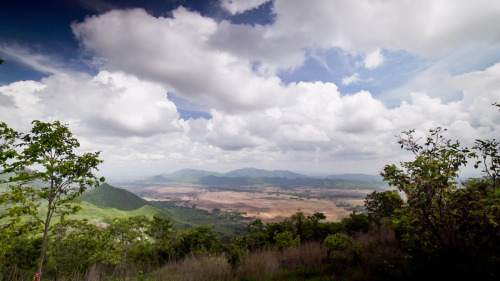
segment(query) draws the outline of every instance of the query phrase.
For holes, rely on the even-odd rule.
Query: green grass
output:
[[[68,215],[67,218],[77,219],[100,220],[114,217],[123,218],[132,216],[143,215],[150,218],[156,215],[169,217],[174,227],[184,230],[194,227],[203,225],[207,225],[216,233],[221,236],[229,236],[246,234],[246,225],[251,221],[247,219],[242,220],[228,219],[206,211],[194,208],[180,207],[167,202],[150,202],[143,199],[135,194],[123,189],[114,187],[106,183],[95,189],[90,189],[80,196],[82,210],[72,215]],[[39,218],[45,218],[46,210],[46,202],[42,201],[39,211]],[[60,218],[56,215],[52,220],[52,224],[59,222]]]
[[[106,183],[94,189],[89,189],[83,194],[79,197],[80,200],[88,202],[96,206],[103,208],[113,208],[124,211],[133,211],[138,209],[144,206],[150,205],[149,202],[134,194],[126,190],[114,187]]]

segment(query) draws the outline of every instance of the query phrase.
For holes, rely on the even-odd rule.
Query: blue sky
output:
[[[395,136],[404,130],[415,129],[420,135],[437,126],[448,127],[448,137],[459,140],[465,145],[471,145],[475,138],[498,138],[500,115],[490,104],[500,101],[500,2],[493,0],[375,1],[225,0],[196,1],[182,0],[147,1],[89,0],[70,1],[62,0],[36,1],[21,0],[4,2],[0,11],[0,57],[6,61],[0,66],[0,119],[19,131],[28,131],[32,120],[58,120],[69,125],[82,143],[82,150],[102,150],[104,161],[101,171],[110,176],[154,174],[188,168],[222,171],[245,167],[290,170],[309,173],[377,173],[386,164],[404,160],[408,155],[398,149]]]

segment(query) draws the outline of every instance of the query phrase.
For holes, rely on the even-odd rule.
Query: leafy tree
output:
[[[283,231],[285,232],[276,232],[274,238],[275,242],[275,246],[280,250],[281,250],[287,247],[292,246],[299,245],[300,243],[300,236],[294,236],[293,232],[287,231]]]
[[[3,253],[0,262],[0,279],[4,280],[3,277],[7,280],[29,280],[29,276],[27,272],[32,272],[32,269],[38,265],[37,257],[40,251],[41,241],[41,237],[38,235],[34,235],[30,233],[24,233],[22,234],[11,237],[8,242],[9,246]]]
[[[446,268],[458,276],[465,274],[481,276],[489,278],[497,274],[500,263],[500,203],[497,192],[500,159],[497,142],[477,140],[475,148],[479,155],[442,136],[444,130],[438,128],[430,131],[424,143],[414,138],[413,131],[404,132],[403,136],[399,141],[402,147],[414,153],[415,160],[401,163],[402,169],[388,164],[381,173],[385,180],[406,194],[407,202],[398,210],[393,218],[393,226],[405,249],[417,260],[431,266]],[[474,166],[483,168],[484,177],[469,180],[460,187],[457,182],[459,170],[473,159],[477,159]]]
[[[330,257],[331,253],[333,250],[340,251],[344,250],[348,247],[353,244],[353,240],[349,237],[344,234],[340,233],[335,233],[337,234],[331,234],[326,237],[323,243],[327,248],[327,258],[328,262],[330,261]]]
[[[186,231],[182,234],[182,239],[180,242],[180,246],[181,254],[184,255],[191,253],[196,254],[208,253],[213,252],[216,248],[218,241],[217,237],[213,231],[209,227],[205,226],[200,226],[193,228]]]
[[[0,214],[0,221],[4,223],[0,227],[0,256],[7,251],[10,244],[6,242],[15,236],[25,233],[33,229],[37,225],[32,221],[22,223],[21,218],[26,215],[35,215],[37,205],[35,199],[34,190],[30,187],[25,187],[21,184],[8,186],[13,181],[12,176],[15,169],[11,162],[19,156],[15,148],[16,142],[22,135],[18,132],[8,127],[6,123],[2,122],[0,124],[0,185],[7,186],[7,192],[0,193],[0,204],[3,210]]]
[[[122,256],[120,266],[125,267],[127,259],[127,252],[131,247],[147,238],[144,232],[146,228],[150,222],[148,218],[144,216],[133,216],[135,217],[123,218],[115,218],[104,220],[108,224],[108,230],[111,236],[115,238],[118,245],[122,252]]]
[[[96,264],[107,260],[109,253],[111,242],[111,237],[106,229],[96,223],[91,223],[86,220],[63,220],[51,228],[51,236],[48,243],[48,262],[46,266],[53,276],[57,277],[62,275],[71,276],[78,274],[83,274]]]
[[[79,207],[73,204],[82,193],[89,187],[97,187],[105,178],[97,178],[94,174],[98,166],[102,161],[98,159],[100,152],[88,153],[81,155],[75,154],[74,150],[80,146],[79,142],[74,138],[67,125],[63,125],[58,121],[47,123],[36,120],[32,122],[33,126],[29,134],[16,134],[8,129],[2,124],[2,131],[5,147],[2,147],[2,157],[12,160],[2,162],[5,173],[14,173],[9,179],[9,190],[4,203],[9,203],[14,206],[9,213],[19,216],[26,212],[36,216],[37,220],[42,226],[43,232],[38,269],[36,274],[37,278],[41,276],[49,227],[51,220],[54,215],[64,216],[78,211]],[[43,200],[47,203],[44,204],[45,218],[39,218],[36,210],[28,209],[32,207],[39,208],[41,204],[26,206],[25,201],[35,202]],[[21,150],[15,154],[11,153],[14,146]]]
[[[245,237],[242,237],[236,236],[232,238],[231,243],[227,246],[225,251],[226,253],[226,258],[228,262],[231,266],[233,271],[234,274],[236,270],[244,261],[245,261],[248,256],[248,251],[247,249],[248,245],[247,245]]]
[[[396,191],[388,191],[380,192],[374,191],[367,195],[364,203],[368,217],[372,221],[376,223],[380,228],[381,220],[385,218],[390,218],[394,213],[398,209],[402,206],[404,202]]]
[[[0,63],[1,65],[4,61],[5,60],[0,59]]]
[[[480,154],[479,160],[477,160],[474,166],[477,168],[482,167],[482,171],[485,176],[485,178],[490,184],[492,190],[492,194],[494,198],[500,197],[500,190],[497,190],[497,188],[500,184],[500,157],[499,150],[500,146],[499,143],[494,140],[476,140],[475,145],[472,149],[478,150]]]
[[[327,233],[327,229],[324,224],[319,221],[325,220],[326,216],[320,212],[316,212],[312,215],[307,217],[304,223],[303,228],[303,233],[301,237],[301,241],[321,241],[326,237]]]
[[[169,218],[154,215],[146,230],[147,235],[154,240],[153,253],[157,262],[160,255],[164,260],[168,254],[168,250],[173,248],[171,244],[174,240],[172,236],[173,236],[172,224]]]
[[[415,219],[415,234],[423,235],[421,241],[430,241],[427,245],[428,249],[438,248],[446,250],[457,247],[458,239],[455,226],[455,219],[451,211],[449,197],[457,188],[456,181],[460,168],[464,166],[473,154],[466,148],[461,148],[459,142],[453,142],[444,138],[442,134],[444,130],[438,128],[430,131],[424,144],[420,144],[413,136],[414,131],[403,132],[404,136],[397,141],[402,147],[414,153],[415,161],[401,162],[402,170],[394,165],[387,165],[381,173],[385,180],[405,193],[407,197],[407,203],[404,209],[405,215],[410,219]]]
[[[254,250],[263,247],[268,239],[268,237],[264,223],[260,219],[256,219],[247,225],[247,229],[248,233],[247,238],[248,248],[249,246],[250,250]]]
[[[369,220],[367,215],[363,214],[358,214],[354,211],[348,216],[350,217],[343,218],[341,222],[343,223],[346,230],[349,234],[352,234],[358,232],[364,232],[364,233],[368,232],[370,225]]]

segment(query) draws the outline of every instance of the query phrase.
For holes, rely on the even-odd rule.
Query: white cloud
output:
[[[218,48],[240,57],[244,57],[251,61],[258,60],[265,64],[270,64],[280,69],[294,69],[302,65],[306,57],[305,50],[309,49],[338,47],[349,52],[366,54],[366,63],[367,68],[377,67],[384,61],[379,50],[404,50],[418,56],[441,56],[466,44],[500,45],[500,2],[493,0],[481,0],[473,2],[466,0],[449,0],[435,1],[431,0],[411,1],[377,0],[373,1],[355,0],[351,1],[293,0],[274,0],[273,11],[276,15],[274,24],[267,26],[234,25],[227,23],[222,23],[213,36],[213,44]]]
[[[273,11],[276,15],[276,22],[270,25],[236,25],[226,21],[219,22],[181,7],[174,11],[171,18],[154,17],[139,9],[123,11],[117,10],[91,17],[72,25],[73,31],[85,50],[92,54],[102,70],[96,75],[59,73],[56,69],[46,69],[46,73],[56,73],[38,82],[24,81],[0,87],[0,118],[16,129],[27,130],[32,119],[59,120],[70,125],[81,138],[84,149],[103,151],[105,171],[147,173],[170,171],[186,167],[222,170],[245,166],[335,173],[348,172],[377,173],[385,164],[399,161],[402,155],[393,137],[403,130],[416,129],[421,133],[436,126],[449,127],[449,137],[463,139],[495,137],[500,129],[500,113],[490,104],[500,100],[500,63],[483,70],[452,75],[441,66],[431,68],[397,90],[397,103],[391,108],[367,90],[344,96],[333,83],[311,82],[283,83],[275,74],[280,70],[290,70],[301,66],[307,56],[336,46],[364,59],[365,68],[373,69],[385,62],[380,50],[402,50],[424,56],[436,56],[465,44],[487,44],[498,45],[500,28],[497,2],[481,1],[472,5],[462,1],[322,1],[274,0]],[[177,107],[167,96],[167,91],[205,106],[213,117],[185,120],[179,119]],[[360,81],[359,73],[342,79],[342,86]],[[32,67],[42,70],[44,61],[30,59]],[[234,14],[256,5],[244,7],[233,1]]]
[[[43,55],[34,53],[23,47],[19,46],[0,45],[0,51],[5,57],[3,58],[11,58],[28,66],[33,69],[46,74],[53,74],[58,73],[63,71],[55,65],[54,59]]]
[[[377,49],[377,50],[367,54],[364,61],[364,64],[367,69],[373,69],[378,67],[383,64],[384,60],[384,56],[381,54],[380,49]]]
[[[344,77],[342,80],[342,85],[347,86],[353,83],[360,81],[359,75],[358,73],[354,73],[354,74],[348,77]]]
[[[179,118],[175,105],[168,100],[164,87],[123,73],[102,71],[97,76],[55,74],[39,82],[23,81],[0,87],[0,94],[11,99],[11,104],[1,104],[1,118],[12,127],[26,131],[32,119],[57,120],[69,125],[81,142],[84,150],[102,150],[105,163],[101,170],[107,174],[152,174],[189,167],[217,170],[227,170],[237,167],[253,166],[274,169],[282,168],[313,172],[358,172],[375,173],[388,163],[395,163],[405,158],[396,143],[394,136],[405,130],[416,129],[420,134],[439,125],[449,128],[448,136],[462,141],[466,145],[471,145],[474,138],[494,138],[500,129],[500,113],[490,104],[500,99],[500,63],[485,70],[452,77],[449,85],[464,91],[463,99],[452,102],[445,102],[422,93],[412,93],[410,102],[403,102],[395,108],[389,108],[366,91],[342,96],[334,84],[318,82],[312,83],[304,82],[282,85],[276,90],[288,99],[275,106],[239,112],[232,112],[213,108],[210,112],[213,117],[207,120],[203,118],[185,121]]]
[[[368,1],[357,0],[351,1],[325,1],[315,0],[306,2],[298,0],[276,0],[274,11],[277,15],[275,26],[276,33],[282,34],[299,33],[307,38],[309,43],[314,43],[324,46],[332,45],[365,52],[380,48],[395,49],[403,49],[418,54],[433,54],[455,48],[457,45],[473,42],[485,42],[495,44],[500,43],[500,2],[493,0],[483,0],[472,2],[466,0],[420,1],[388,1],[384,0]],[[308,35],[302,34],[308,32]]]
[[[73,25],[73,31],[87,49],[108,60],[106,67],[125,71],[141,77],[161,82],[172,92],[189,100],[205,100],[213,106],[230,111],[244,110],[269,106],[282,99],[277,90],[280,84],[280,79],[276,77],[261,77],[254,74],[250,62],[212,48],[208,44],[208,38],[217,30],[217,23],[211,19],[189,11],[181,7],[173,12],[173,18],[154,18],[142,10],[114,11],[98,16],[88,18],[82,23]]]
[[[236,14],[245,12],[245,11],[254,9],[267,2],[271,0],[221,0],[220,2],[222,7],[227,10],[232,14]]]
[[[5,112],[11,112],[13,116],[5,115],[9,122],[25,128],[33,119],[39,119],[47,121],[58,120],[71,123],[87,133],[103,136],[146,136],[179,130],[178,115],[175,105],[167,99],[166,91],[161,85],[139,80],[135,77],[118,72],[114,73],[104,71],[93,77],[83,74],[72,75],[59,73],[45,78],[40,82],[27,81],[14,83],[0,88],[0,95],[12,97],[14,103],[6,106]],[[22,115],[13,113],[21,111]]]

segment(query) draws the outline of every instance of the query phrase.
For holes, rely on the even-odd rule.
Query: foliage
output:
[[[244,237],[239,237],[237,236],[232,239],[230,244],[227,247],[225,251],[226,253],[226,258],[228,262],[231,266],[234,272],[240,265],[242,265],[248,256],[248,254],[247,245]]]
[[[96,264],[101,263],[107,263],[112,259],[111,254],[112,237],[109,231],[102,224],[92,223],[86,220],[64,220],[52,227],[50,238],[48,244],[48,254],[49,256],[46,267],[46,272],[50,273],[55,276],[83,274]]]
[[[344,250],[348,247],[353,244],[353,240],[349,237],[344,234],[340,233],[335,233],[337,234],[331,234],[327,236],[323,242],[323,243],[327,248],[327,257],[328,263],[330,260],[330,256],[332,251],[340,251]]]
[[[497,183],[499,168],[498,142],[477,140],[474,148],[480,155],[466,148],[462,148],[458,142],[453,142],[441,136],[444,130],[438,128],[429,132],[423,145],[415,139],[412,131],[404,132],[404,136],[399,141],[402,147],[414,153],[415,160],[401,163],[402,168],[398,168],[394,165],[387,165],[381,173],[385,180],[406,194],[407,202],[398,210],[393,218],[393,226],[404,247],[410,254],[416,264],[434,267],[445,267],[458,276],[466,274],[479,275],[488,278],[497,274],[500,263],[500,201],[497,196]],[[470,161],[479,158],[475,163],[475,168],[483,166],[484,178],[470,179],[460,189],[457,180],[460,169]]]
[[[282,250],[287,247],[292,246],[298,245],[300,242],[300,236],[294,236],[292,232],[288,231],[280,232],[276,231],[274,237],[275,242],[275,246],[280,250]]]
[[[327,236],[324,241],[325,246],[333,250],[344,250],[353,243],[352,239],[344,234],[340,233],[335,233],[337,234],[329,235]]]
[[[108,224],[107,229],[112,237],[114,238],[114,241],[117,246],[122,252],[122,256],[120,264],[123,268],[127,262],[127,252],[131,247],[144,241],[147,237],[145,233],[145,230],[149,223],[149,219],[144,216],[133,216],[135,217],[123,218],[115,218],[104,220]]]
[[[179,249],[182,256],[186,255],[190,253],[197,254],[210,253],[216,250],[218,240],[215,234],[209,227],[205,226],[200,226],[188,230],[181,234],[181,240],[179,243]]]
[[[2,280],[1,275],[12,276],[6,280],[20,280],[25,277],[29,279],[28,274],[33,274],[33,270],[37,265],[37,259],[41,246],[41,237],[33,235],[28,233],[29,234],[23,234],[13,237],[8,240],[9,246],[7,250],[3,254],[0,259],[0,280]]]
[[[119,188],[114,187],[106,183],[104,183],[97,188],[87,191],[80,196],[79,199],[93,204],[93,205],[104,208],[114,208],[120,210],[126,211],[130,211],[138,209],[143,206],[148,205],[152,205],[149,202],[133,193]]]
[[[145,232],[153,241],[149,242],[154,242],[153,247],[153,254],[154,258],[157,263],[162,263],[169,258],[173,256],[173,244],[175,240],[174,235],[175,233],[172,228],[172,224],[169,218],[155,215],[147,227]]]
[[[381,220],[385,218],[390,218],[394,213],[398,209],[402,206],[404,202],[396,191],[388,191],[380,192],[374,191],[367,195],[365,201],[364,205],[369,219],[374,222],[380,227]]]
[[[346,231],[351,235],[357,232],[364,232],[364,233],[368,232],[370,225],[369,221],[368,216],[362,213],[358,214],[354,211],[347,217],[342,219],[342,222],[344,226]]]
[[[30,214],[35,216],[38,223],[43,224],[43,235],[37,274],[40,275],[44,259],[46,243],[51,220],[54,215],[64,216],[75,212],[80,209],[73,204],[77,198],[81,194],[89,187],[96,186],[105,179],[94,176],[94,171],[102,161],[98,159],[100,152],[86,153],[81,156],[73,153],[80,145],[76,138],[74,138],[67,125],[63,125],[58,121],[47,123],[36,120],[32,122],[33,126],[29,134],[21,134],[9,129],[2,123],[2,142],[1,163],[5,173],[13,173],[13,176],[9,177],[9,190],[2,197],[3,204],[8,203],[8,216],[18,221],[23,214]],[[37,208],[41,205],[33,203],[40,200],[47,200],[45,219],[38,218]],[[29,185],[40,184],[37,189]],[[21,151],[15,153],[11,152],[17,148]],[[12,161],[4,161],[9,158]],[[27,201],[32,203],[26,205]]]

